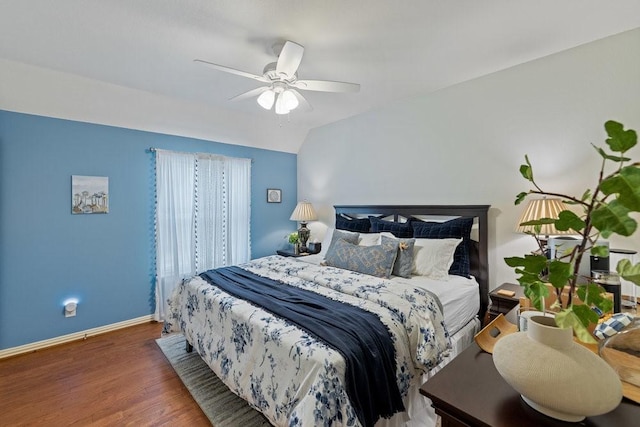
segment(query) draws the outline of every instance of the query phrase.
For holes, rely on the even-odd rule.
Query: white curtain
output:
[[[164,319],[167,308],[167,300],[176,286],[186,277],[217,267],[245,262],[250,259],[250,190],[251,160],[218,156],[200,153],[181,153],[156,149],[156,305],[155,318],[160,321]]]

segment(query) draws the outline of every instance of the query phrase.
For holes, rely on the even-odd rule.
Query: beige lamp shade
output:
[[[317,215],[311,203],[307,201],[303,201],[298,203],[291,216],[290,220],[296,221],[304,223],[311,221],[317,220]]]
[[[535,233],[535,226],[525,226],[519,225],[525,222],[547,218],[557,219],[560,212],[567,209],[564,204],[560,199],[550,199],[545,198],[530,200],[522,214],[517,224],[515,231],[521,233]],[[567,235],[576,234],[572,230],[562,231],[557,230],[553,224],[546,224],[541,226],[540,235],[548,236],[555,235]]]

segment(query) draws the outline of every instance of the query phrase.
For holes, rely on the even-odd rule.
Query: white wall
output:
[[[605,146],[604,121],[611,119],[620,121],[627,127],[640,131],[640,28],[448,88],[316,129],[310,132],[298,155],[298,196],[313,201],[323,223],[333,225],[333,204],[490,204],[490,288],[515,279],[515,274],[503,262],[505,256],[521,255],[535,247],[533,238],[512,232],[524,206],[514,206],[515,195],[530,188],[517,171],[527,153],[531,159],[538,182],[548,190],[580,195],[596,182],[600,159],[589,143]],[[640,250],[639,232],[634,239],[612,240],[612,246]],[[636,159],[640,158],[640,146],[631,151]],[[314,232],[321,234],[324,228],[316,223]]]
[[[287,152],[296,152],[298,142],[306,136],[306,128],[292,123],[282,126],[273,114],[259,117],[159,95],[52,70],[0,59],[0,109],[10,111],[120,127],[188,137],[237,145]]]

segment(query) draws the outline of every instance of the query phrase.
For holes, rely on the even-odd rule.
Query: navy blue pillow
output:
[[[458,246],[454,253],[454,260],[449,270],[449,274],[462,276],[468,278],[470,277],[470,247],[471,249],[470,234],[473,223],[473,218],[465,218],[461,217],[440,223],[434,222],[412,221],[411,225],[413,229],[413,237],[418,238],[429,238],[433,239],[454,238],[462,238],[463,240]]]
[[[365,218],[359,219],[356,218],[352,219],[336,213],[336,220],[335,229],[341,230],[345,230],[355,232],[366,233],[370,232],[371,224],[369,218]]]
[[[375,233],[382,232],[390,232],[395,236],[399,238],[409,238],[413,237],[413,231],[411,226],[410,221],[404,223],[400,223],[391,221],[384,220],[374,217],[369,217],[371,224],[371,232]]]

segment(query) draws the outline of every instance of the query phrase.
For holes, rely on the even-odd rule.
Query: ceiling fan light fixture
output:
[[[266,110],[272,110],[275,104],[276,114],[286,114],[295,109],[299,108],[303,111],[313,110],[299,90],[322,92],[357,92],[361,89],[359,84],[344,82],[324,80],[298,80],[298,71],[304,52],[304,46],[289,40],[274,46],[274,52],[278,58],[276,62],[271,62],[264,67],[262,76],[196,58],[194,61],[211,67],[216,70],[255,80],[266,84],[266,86],[255,88],[231,98],[230,101],[239,101],[258,96],[257,103]]]
[[[286,104],[282,93],[279,93],[275,102],[275,113],[280,115],[287,114],[291,111],[290,110],[286,108]]]
[[[263,108],[267,110],[270,110],[273,106],[275,99],[275,93],[273,90],[269,89],[265,91],[257,98],[257,103]]]
[[[286,90],[279,96],[281,97],[284,104],[285,109],[289,110],[289,111],[293,110],[297,108],[299,104],[299,101],[295,95],[291,90]]]

